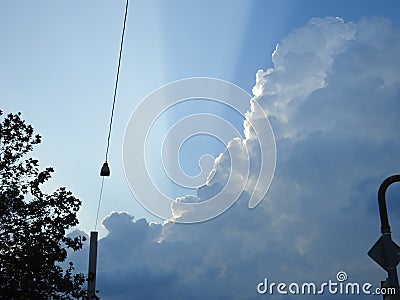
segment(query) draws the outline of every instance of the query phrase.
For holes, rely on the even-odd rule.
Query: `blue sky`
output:
[[[127,274],[128,278],[142,278],[141,287],[158,283],[165,288],[165,295],[173,295],[185,285],[197,292],[210,285],[209,299],[223,299],[225,294],[218,281],[209,278],[227,278],[221,285],[240,288],[244,299],[256,299],[252,286],[267,273],[288,280],[326,278],[339,268],[345,269],[359,280],[380,280],[385,276],[365,254],[379,236],[376,201],[376,189],[385,176],[398,172],[400,166],[396,157],[399,149],[397,123],[399,108],[398,68],[400,12],[398,1],[131,1],[129,12],[109,159],[112,176],[106,179],[100,218],[109,217],[99,232],[103,238],[99,269],[102,275],[98,287],[108,299],[129,299],[129,283],[122,284],[120,296],[114,291],[111,277],[117,273]],[[158,221],[134,200],[124,177],[122,151],[124,131],[133,110],[145,96],[161,86],[173,81],[194,76],[214,77],[233,82],[250,93],[256,82],[256,72],[279,66],[292,70],[283,74],[263,75],[269,83],[258,81],[263,107],[271,113],[271,123],[277,138],[278,158],[276,177],[269,194],[270,199],[257,210],[239,212],[240,205],[214,221],[198,226],[150,225],[143,221],[130,224],[128,214],[110,215],[113,211],[125,211],[137,220],[144,217],[149,221]],[[50,190],[62,185],[72,190],[83,202],[79,217],[79,229],[89,232],[94,226],[100,182],[98,172],[103,162],[125,1],[38,1],[4,2],[0,4],[0,35],[2,42],[0,61],[0,104],[5,112],[22,112],[24,117],[43,137],[43,142],[35,151],[42,167],[55,166],[54,179],[46,186]],[[325,48],[308,36],[309,19],[330,17],[342,17],[346,24],[355,24],[355,38],[336,49]],[[320,50],[327,64],[324,70],[326,87],[314,90],[300,99],[278,109],[273,104],[285,97],[272,91],[273,84],[291,86],[293,78],[306,87],[305,77],[314,76],[322,64],[307,64],[305,53],[316,53]],[[133,263],[131,268],[118,268],[119,261],[115,243],[131,250],[136,259],[126,259],[125,264]],[[251,247],[252,243],[260,243],[257,234],[277,234],[265,240],[274,247]],[[298,58],[286,55],[271,57],[278,43],[287,54],[305,55]],[[318,21],[316,27],[317,36],[323,36],[331,27]],[[161,297],[144,288],[140,292],[143,297],[157,299]],[[250,276],[240,284],[240,278],[232,272],[235,268]],[[197,263],[193,277],[182,280],[182,275]],[[159,249],[151,243],[153,237],[167,240]],[[317,271],[316,263],[331,261],[324,271]],[[397,196],[400,189],[392,187],[387,198]],[[187,153],[183,163],[192,169],[192,162]],[[216,144],[208,150],[215,155],[221,150]],[[174,253],[179,253],[187,269],[182,267]],[[340,35],[341,31],[332,25],[332,36]],[[379,105],[372,101],[376,98],[389,99]],[[278,235],[274,230],[277,223],[283,225]],[[394,234],[399,236],[400,227],[394,223]],[[203,251],[203,260],[196,260],[199,251]],[[332,51],[333,63],[324,51]],[[309,220],[314,209],[318,217]],[[228,249],[227,245],[238,249],[238,253]],[[78,259],[86,267],[84,255]],[[375,16],[392,22],[376,21]],[[391,212],[393,223],[398,213]],[[168,263],[154,263],[164,258]],[[255,263],[265,260],[265,267]],[[136,243],[140,245],[132,250],[130,246]],[[211,239],[207,245],[201,238]],[[200,141],[202,150],[207,143]],[[255,229],[262,224],[266,229]],[[230,117],[230,112],[220,111]],[[209,235],[215,232],[215,240]]]

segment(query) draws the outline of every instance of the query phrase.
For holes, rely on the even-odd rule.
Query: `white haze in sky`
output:
[[[164,224],[150,224],[143,220],[136,220],[126,213],[115,212],[102,221],[109,234],[99,242],[97,286],[103,299],[247,299],[267,298],[257,294],[256,285],[266,277],[273,282],[321,282],[335,279],[338,271],[346,271],[351,282],[370,282],[376,286],[387,276],[366,254],[380,234],[376,195],[378,186],[385,177],[400,172],[400,68],[400,30],[385,19],[363,19],[356,23],[345,22],[339,18],[311,19],[305,26],[294,30],[279,42],[272,56],[273,68],[257,72],[252,101],[258,101],[268,114],[276,137],[278,158],[275,177],[266,198],[253,210],[248,210],[246,193],[234,206],[221,216],[201,224],[185,225],[168,222]],[[228,171],[223,155],[216,160],[214,179],[199,194],[199,198],[206,198],[216,192],[215,187],[223,183]],[[391,200],[389,206],[394,233],[400,232],[398,221],[400,205]],[[86,273],[87,252],[83,251],[70,255]],[[256,121],[261,112],[250,111],[246,117]],[[246,128],[246,143],[251,145],[253,137],[251,131]],[[288,296],[284,299],[309,299],[310,296]],[[258,152],[256,148],[251,154],[253,162],[257,162]],[[268,294],[268,299],[277,299],[283,296]],[[240,141],[235,141],[230,147],[240,147]],[[325,294],[320,299],[339,298]],[[234,153],[239,156],[243,153],[238,148]],[[245,192],[254,188],[250,182]],[[390,195],[399,194],[394,187]]]

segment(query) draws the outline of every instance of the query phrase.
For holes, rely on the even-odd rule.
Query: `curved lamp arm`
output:
[[[379,210],[381,222],[381,230],[382,234],[385,234],[390,233],[390,225],[389,225],[387,209],[386,204],[386,192],[389,186],[394,183],[396,182],[400,182],[400,175],[394,175],[385,179],[380,186],[378,192],[378,198]]]

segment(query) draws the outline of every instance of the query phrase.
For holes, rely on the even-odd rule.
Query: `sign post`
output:
[[[388,275],[387,280],[383,282],[382,286],[386,291],[394,289],[394,294],[388,295],[390,294],[383,295],[383,299],[388,300],[400,300],[400,294],[397,270],[397,266],[400,261],[400,247],[392,241],[391,232],[388,217],[386,203],[386,191],[390,185],[396,182],[400,182],[400,175],[393,175],[384,180],[379,188],[378,195],[378,200],[381,225],[381,236],[371,249],[369,250],[368,255],[385,270],[387,271]]]

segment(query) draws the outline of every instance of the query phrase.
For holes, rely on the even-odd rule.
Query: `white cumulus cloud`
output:
[[[113,213],[102,222],[109,234],[99,242],[98,273],[98,286],[101,298],[110,299],[258,299],[256,285],[266,277],[273,282],[321,282],[335,279],[337,271],[346,270],[351,282],[370,282],[376,285],[386,276],[367,256],[367,252],[379,235],[376,191],[383,178],[400,171],[400,136],[399,132],[400,106],[400,30],[384,19],[363,19],[356,23],[346,22],[339,18],[311,19],[305,26],[294,30],[279,42],[272,56],[273,68],[257,72],[253,101],[257,101],[269,115],[276,136],[278,159],[274,181],[264,201],[256,209],[249,210],[247,206],[249,195],[256,186],[251,180],[240,200],[221,216],[200,224],[177,224],[171,221],[164,224],[150,224],[143,220],[137,220],[125,213]],[[219,191],[229,171],[228,159],[222,154],[216,161],[214,175],[199,192],[197,201]],[[250,128],[246,128],[246,141],[233,141],[231,155],[243,156],[243,143],[248,144],[250,158],[254,163],[250,172],[257,172],[258,149],[251,149],[255,138]],[[261,117],[258,111],[252,111],[249,104],[248,120],[254,121]],[[309,299],[309,296],[294,296],[293,299]],[[391,207],[396,209],[396,203],[391,203]],[[278,295],[269,295],[270,300]]]

